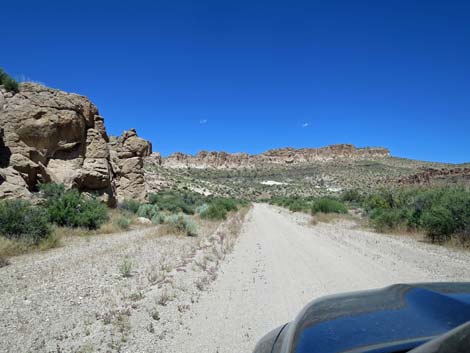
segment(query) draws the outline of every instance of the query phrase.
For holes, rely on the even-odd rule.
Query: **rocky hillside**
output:
[[[109,140],[103,120],[96,107],[85,97],[75,94],[71,94],[32,83],[22,83],[17,94],[0,89],[0,199],[15,197],[31,198],[31,192],[36,190],[38,183],[53,182],[62,183],[68,187],[74,187],[85,192],[92,192],[99,195],[111,205],[115,203],[117,198],[144,198],[146,187],[143,172],[143,159],[151,155],[152,148],[150,143],[138,137],[134,129],[124,133],[121,137]]]
[[[353,145],[349,144],[340,144],[319,148],[313,148],[295,149],[291,148],[275,149],[256,155],[251,155],[244,153],[238,153],[232,154],[224,152],[212,152],[202,151],[193,156],[177,152],[163,160],[163,166],[171,168],[188,168],[205,169],[209,168],[220,169],[255,168],[271,165],[299,165],[318,162],[345,159],[352,160],[381,158],[390,156],[390,150],[380,147],[373,148],[369,147],[363,148],[357,148]]]

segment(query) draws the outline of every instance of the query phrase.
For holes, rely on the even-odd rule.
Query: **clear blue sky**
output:
[[[140,135],[152,141],[155,149],[166,155],[175,151],[194,153],[202,149],[257,152],[276,147],[313,147],[336,143],[353,143],[360,146],[381,145],[391,148],[393,155],[419,159],[455,162],[470,161],[470,1],[293,1],[220,0],[210,1],[87,1],[34,1],[4,1],[1,6],[1,46],[0,65],[13,76],[41,82],[49,86],[86,95],[97,105],[105,118],[109,134],[117,134],[134,126]]]

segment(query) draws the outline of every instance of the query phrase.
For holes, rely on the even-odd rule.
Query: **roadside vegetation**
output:
[[[163,225],[167,234],[183,234],[189,236],[198,236],[198,219],[215,220],[225,220],[230,212],[236,211],[247,203],[235,199],[206,196],[185,190],[181,191],[169,190],[149,195],[149,203],[143,203],[136,200],[125,200],[115,209],[111,209],[95,196],[81,193],[74,189],[68,190],[62,185],[50,183],[37,186],[39,190],[38,196],[40,201],[36,204],[22,200],[8,200],[0,201],[0,263],[2,267],[8,263],[7,257],[16,255],[34,250],[43,250],[59,246],[61,242],[61,238],[67,235],[84,235],[116,233],[129,230],[134,226],[142,227],[147,224]]]
[[[270,200],[271,204],[287,208],[288,209],[293,212],[305,212],[314,214],[321,213],[327,213],[346,214],[348,210],[347,206],[339,200],[331,197],[323,197],[319,198],[311,197],[306,198],[300,197],[280,197],[278,198],[274,198]]]
[[[464,244],[470,244],[470,191],[463,187],[447,187],[443,188],[421,188],[386,190],[366,196],[362,203],[365,212],[368,216],[372,225],[379,231],[403,230],[424,232],[431,240],[440,242],[452,239]]]
[[[5,72],[4,72],[2,68],[0,68],[0,85],[4,85],[3,86],[7,92],[12,92],[16,93],[19,92],[19,86],[17,81],[12,78]]]
[[[271,199],[269,203],[286,208],[293,212],[304,212],[314,214],[345,214],[350,209],[360,210],[375,230],[381,232],[411,232],[424,233],[432,242],[443,242],[451,240],[462,246],[468,246],[470,242],[470,192],[468,188],[456,186],[429,188],[428,187],[398,188],[385,189],[369,193],[362,192],[357,190],[348,190],[338,197],[321,198],[307,197],[280,197]]]

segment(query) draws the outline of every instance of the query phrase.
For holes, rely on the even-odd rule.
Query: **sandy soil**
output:
[[[356,229],[349,220],[311,226],[307,215],[295,214],[267,205],[255,205],[246,218],[240,237],[236,240],[244,217],[238,215],[199,238],[154,236],[152,229],[84,240],[53,251],[15,258],[10,266],[0,269],[0,352],[101,352],[250,353],[259,338],[268,331],[292,319],[305,304],[319,296],[340,292],[373,288],[401,282],[470,280],[470,257],[469,253],[423,243],[414,238],[378,234]],[[126,256],[134,262],[132,277],[123,279],[117,268]]]
[[[0,352],[160,352],[174,333],[185,328],[182,316],[196,303],[203,292],[217,277],[217,271],[225,256],[232,250],[247,211],[239,211],[223,223],[200,221],[200,236],[194,237],[171,234],[162,236],[163,226],[117,234],[85,237],[69,237],[63,247],[40,253],[30,254],[11,259],[11,265],[0,269]],[[123,276],[122,265],[127,262],[131,264],[129,276]]]

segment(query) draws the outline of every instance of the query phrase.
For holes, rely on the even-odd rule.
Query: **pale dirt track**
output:
[[[340,292],[374,288],[402,282],[445,281],[470,280],[470,257],[468,252],[449,250],[443,247],[427,244],[406,236],[392,236],[352,229],[352,225],[347,222],[310,226],[306,217],[290,214],[286,211],[265,205],[255,205],[237,245],[228,261],[222,265],[219,277],[212,287],[193,308],[188,321],[189,333],[181,332],[173,338],[164,351],[192,353],[236,353],[251,352],[258,338],[268,331],[292,319],[306,303],[317,297]]]

